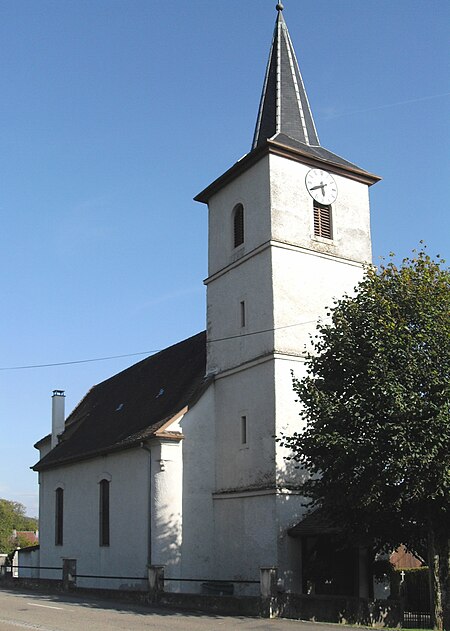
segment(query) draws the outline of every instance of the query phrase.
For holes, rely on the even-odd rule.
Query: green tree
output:
[[[26,516],[26,508],[20,503],[4,499],[0,499],[0,553],[9,553],[17,547],[17,542],[13,540],[13,530],[23,531],[28,530],[37,530],[38,524],[37,519]]]
[[[294,381],[305,429],[281,440],[292,449],[294,460],[311,473],[303,488],[311,502],[311,508],[323,507],[344,530],[371,540],[379,547],[403,543],[413,550],[427,548],[434,599],[435,624],[438,629],[450,630],[450,587],[449,583],[450,529],[450,272],[439,258],[432,260],[423,249],[397,267],[392,260],[378,270],[369,266],[354,295],[336,301],[330,310],[331,324],[318,324],[314,352],[309,359],[306,378]]]

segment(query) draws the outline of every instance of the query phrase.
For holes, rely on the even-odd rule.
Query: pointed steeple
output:
[[[287,26],[282,13],[283,5],[279,2],[276,7],[278,12],[266,73],[252,148],[253,149],[265,143],[268,138],[272,138],[278,134],[282,134],[310,146],[316,146],[320,145],[302,78]]]

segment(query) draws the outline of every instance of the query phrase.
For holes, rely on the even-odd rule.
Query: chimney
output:
[[[51,448],[53,449],[59,442],[58,436],[64,431],[65,415],[65,394],[63,390],[54,390],[52,396],[52,425]]]

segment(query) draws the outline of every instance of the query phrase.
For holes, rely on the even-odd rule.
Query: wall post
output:
[[[62,575],[63,583],[63,590],[67,591],[76,584],[76,579],[77,563],[76,559],[72,559],[65,558],[63,561]]]
[[[148,580],[149,598],[150,602],[154,603],[158,601],[160,594],[164,592],[164,566],[156,565],[148,565]]]
[[[261,615],[268,618],[274,618],[278,617],[278,593],[277,589],[278,575],[278,571],[276,567],[262,567],[260,570],[260,580],[261,602],[262,608]]]

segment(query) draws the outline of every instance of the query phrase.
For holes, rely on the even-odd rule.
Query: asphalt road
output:
[[[337,631],[343,631],[346,627],[287,620],[273,620],[239,617],[227,617],[189,613],[180,613],[159,609],[75,596],[57,595],[44,595],[33,592],[6,590],[0,590],[0,631],[36,630],[41,631],[104,631],[125,630],[130,631],[141,630],[168,631]]]

